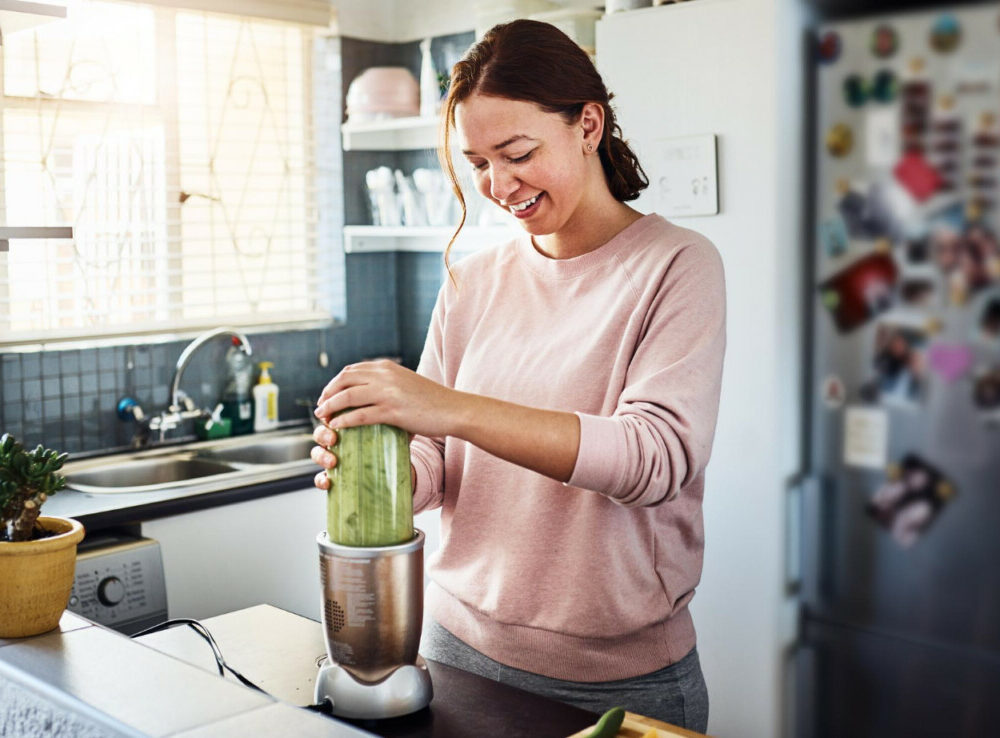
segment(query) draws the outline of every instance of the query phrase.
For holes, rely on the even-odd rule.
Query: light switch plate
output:
[[[655,211],[665,217],[700,216],[719,214],[716,135],[712,134],[691,136],[659,139],[654,144],[650,186],[653,191],[656,205]]]

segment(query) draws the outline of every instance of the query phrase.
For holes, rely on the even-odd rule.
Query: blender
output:
[[[427,664],[418,654],[423,612],[423,565],[424,533],[413,526],[408,435],[393,426],[377,425],[339,430],[337,445],[330,450],[338,454],[338,465],[329,471],[328,528],[317,536],[322,587],[322,619],[327,657],[316,678],[315,703],[330,702],[332,714],[345,718],[380,719],[410,714],[427,706],[433,695]]]

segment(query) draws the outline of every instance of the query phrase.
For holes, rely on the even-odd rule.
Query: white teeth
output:
[[[540,195],[537,195],[519,204],[509,206],[509,209],[514,212],[521,211],[534,204],[537,200]]]

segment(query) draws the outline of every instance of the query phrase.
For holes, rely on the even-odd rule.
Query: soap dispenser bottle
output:
[[[274,365],[270,362],[263,362],[259,363],[260,375],[257,385],[253,387],[254,405],[254,431],[258,432],[275,429],[278,424],[278,400],[279,388],[272,380],[269,370]]]
[[[251,433],[254,429],[252,388],[253,390],[253,365],[250,356],[237,338],[233,337],[232,344],[225,355],[228,369],[227,383],[223,392],[221,417],[230,419],[232,436]]]

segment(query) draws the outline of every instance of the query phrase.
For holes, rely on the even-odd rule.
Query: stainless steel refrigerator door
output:
[[[796,654],[794,667],[798,709],[793,730],[795,738],[895,738],[975,737],[995,734],[1000,718],[1000,661],[971,650],[944,649],[896,636],[859,631],[840,625],[811,620],[806,622],[803,645]]]
[[[802,538],[814,555],[813,564],[802,569],[805,616],[979,653],[1000,654],[1000,426],[989,425],[972,400],[972,374],[976,365],[1000,361],[995,349],[972,342],[976,316],[970,305],[950,304],[946,294],[933,306],[904,306],[897,295],[889,309],[858,326],[841,331],[814,290],[816,302],[813,321],[810,456],[816,491],[804,499],[804,515],[815,524],[803,528]],[[849,104],[845,78],[854,75],[870,82],[881,70],[893,70],[901,81],[912,78],[914,58],[925,60],[921,74],[939,91],[955,89],[961,79],[982,68],[999,77],[1000,37],[996,5],[954,13],[963,31],[962,46],[946,58],[928,48],[928,33],[940,13],[917,13],[831,25],[840,34],[841,52],[839,60],[816,67],[816,147],[814,233],[837,214],[843,185],[865,191],[870,183],[894,181],[893,158],[875,153],[870,129],[893,117],[893,105],[871,100],[857,108]],[[913,544],[904,548],[866,509],[888,476],[886,466],[845,463],[845,419],[851,408],[868,408],[883,413],[889,429],[884,457],[890,464],[911,453],[937,467],[957,493]],[[935,345],[972,345],[974,367],[954,381],[925,366],[921,393],[916,398],[862,397],[859,390],[878,376],[873,359],[880,324],[913,326],[924,332],[923,351]],[[814,288],[852,263],[885,247],[876,239],[852,238],[845,253],[834,253],[818,236],[814,245]],[[835,158],[826,151],[826,134],[840,122],[854,131],[854,153]],[[870,51],[875,28],[886,22],[898,33],[898,50],[888,58],[878,58]],[[848,396],[842,405],[823,401],[822,384],[835,376]],[[907,271],[904,238],[891,246],[902,273]],[[999,78],[982,103],[994,110],[998,104]],[[990,223],[997,230],[996,212]]]

